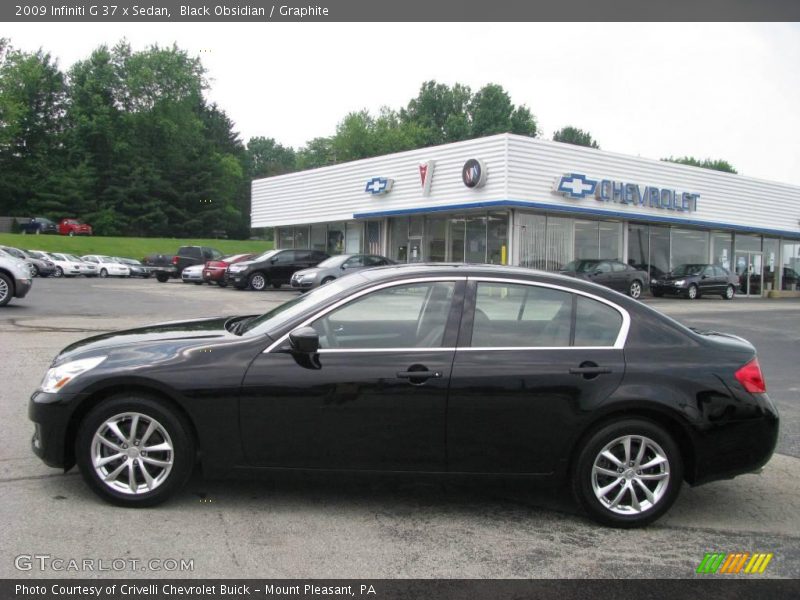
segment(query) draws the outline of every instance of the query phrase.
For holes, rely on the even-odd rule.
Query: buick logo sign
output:
[[[462,179],[466,187],[474,189],[481,187],[485,184],[487,175],[485,166],[483,162],[477,159],[470,159],[464,163],[462,170]]]

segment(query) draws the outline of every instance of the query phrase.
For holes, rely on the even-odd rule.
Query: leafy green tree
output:
[[[335,156],[333,148],[333,140],[329,137],[317,137],[308,142],[305,146],[297,152],[297,169],[302,170],[320,167],[335,164]]]
[[[64,159],[63,140],[65,105],[65,86],[64,77],[55,60],[41,49],[30,54],[12,48],[5,39],[0,44],[0,174],[0,213],[27,216],[47,187],[50,174],[59,169]]]
[[[662,161],[677,163],[730,173],[737,174],[738,172],[728,161],[721,159],[712,159],[708,158],[700,160],[690,156],[687,156],[675,158],[671,156],[668,158],[661,158]]]
[[[417,143],[422,147],[466,139],[470,137],[469,117],[467,112],[472,96],[470,87],[456,83],[452,88],[432,80],[423,83],[417,97],[411,100],[405,109],[400,109],[399,120],[405,125],[416,129],[419,136]]]
[[[553,137],[553,141],[599,149],[599,145],[597,143],[592,137],[589,132],[583,130],[572,126],[566,126],[554,133]]]
[[[254,178],[262,178],[291,172],[295,170],[296,164],[296,152],[290,147],[285,147],[277,142],[272,138],[254,137],[247,143],[247,151],[249,167],[249,175]]]

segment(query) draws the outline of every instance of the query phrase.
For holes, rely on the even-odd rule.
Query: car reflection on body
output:
[[[264,468],[409,471],[482,475],[495,473],[570,481],[576,499],[594,520],[614,526],[629,527],[650,523],[669,509],[684,480],[694,485],[753,471],[768,462],[777,441],[778,414],[767,393],[754,347],[744,339],[720,333],[690,330],[645,305],[596,284],[554,274],[513,267],[439,264],[393,266],[359,271],[297,297],[260,316],[233,316],[168,323],[91,337],[66,347],[55,359],[28,405],[35,426],[32,449],[50,466],[69,470],[76,462],[86,482],[101,498],[126,507],[152,506],[168,498],[185,483],[198,459],[207,478],[254,472]]]
[[[314,267],[298,271],[293,274],[290,283],[293,288],[303,290],[311,289],[328,283],[344,275],[363,269],[394,264],[390,259],[379,255],[357,254],[345,254],[334,256],[326,259]]]

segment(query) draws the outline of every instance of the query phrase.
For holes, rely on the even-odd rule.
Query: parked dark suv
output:
[[[199,246],[184,246],[179,248],[178,252],[175,256],[163,255],[151,255],[145,258],[145,266],[154,267],[153,271],[158,281],[163,283],[172,277],[180,277],[183,270],[187,267],[200,264],[204,264],[205,262],[222,258],[222,253],[214,248]]]
[[[704,294],[709,295],[720,295],[725,299],[732,299],[739,284],[738,276],[719,266],[707,264],[682,264],[661,278],[651,281],[651,290],[654,296],[659,297],[667,294],[684,296],[690,299],[695,299]]]
[[[56,223],[44,217],[36,217],[24,222],[20,222],[19,225],[20,232],[23,234],[58,234],[58,227]]]
[[[322,251],[307,249],[285,249],[283,250],[271,250],[260,255],[249,261],[243,261],[229,266],[226,272],[225,281],[239,289],[250,288],[257,291],[262,291],[269,285],[277,289],[283,284],[289,284],[292,276],[297,271],[313,267],[330,256]]]
[[[647,272],[621,262],[617,260],[607,259],[575,259],[560,269],[560,273],[593,282],[627,294],[633,298],[638,299],[646,288],[650,278]]]

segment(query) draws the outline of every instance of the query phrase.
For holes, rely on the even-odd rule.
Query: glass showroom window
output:
[[[361,250],[361,242],[363,226],[363,223],[359,222],[348,222],[346,226],[345,253],[350,254],[358,254]]]
[[[763,242],[763,252],[764,284],[764,289],[768,291],[780,289],[780,266],[778,253],[779,243],[777,239],[764,237]]]
[[[621,223],[606,221],[598,221],[598,240],[599,245],[598,258],[620,260],[622,257],[621,249],[622,225]]]
[[[468,263],[482,263],[486,262],[486,216],[468,216],[466,220],[466,232],[465,261]]]
[[[628,263],[638,269],[644,270],[648,270],[649,260],[649,229],[647,225],[633,224],[629,224],[628,229]]]
[[[712,256],[711,262],[727,270],[731,270],[732,250],[732,234],[723,232],[711,232]]]
[[[696,230],[688,230],[674,228],[671,232],[672,234],[672,257],[671,266],[674,268],[681,264],[704,263],[708,263],[708,254],[709,236],[708,232]]]
[[[548,254],[544,270],[554,271],[558,270],[573,259],[574,255],[574,249],[573,220],[567,218],[547,217],[547,252]]]
[[[278,248],[294,248],[294,232],[292,227],[279,227],[277,233]]]
[[[466,220],[462,217],[452,217],[448,219],[448,231],[450,255],[447,260],[454,262],[464,262],[464,256],[466,233]]]
[[[652,277],[659,277],[670,271],[670,231],[668,227],[656,226],[650,226],[650,255],[649,272]]]
[[[334,223],[329,223],[327,233],[327,253],[331,255],[335,255],[344,253],[345,233],[345,222],[336,222]]]
[[[408,262],[408,219],[403,217],[389,219],[390,247],[390,258],[400,263],[404,263]]]
[[[515,216],[516,230],[519,251],[518,253],[520,266],[539,269],[546,269],[547,250],[546,237],[546,219],[544,215],[517,212]]]
[[[761,240],[761,236],[757,235],[743,234],[736,233],[735,238],[735,252],[741,252],[745,251],[752,252],[757,252],[762,250]]]
[[[309,248],[309,226],[296,226],[294,229],[294,248],[300,248],[302,249]]]
[[[426,231],[425,260],[433,262],[444,262],[446,259],[446,241],[447,219],[443,217],[429,217],[425,224]]]
[[[327,252],[327,224],[316,224],[311,226],[310,231],[311,248],[318,251]]]
[[[600,258],[598,251],[598,221],[590,221],[574,220],[574,258],[579,260]]]
[[[367,221],[365,224],[366,231],[365,242],[365,253],[371,254],[382,255],[383,251],[381,244],[381,222],[377,221]]]
[[[781,289],[793,291],[800,290],[800,242],[792,241],[783,241],[781,246],[782,266],[782,270]]]
[[[487,257],[486,262],[493,264],[508,264],[508,231],[509,215],[506,213],[489,213],[487,223]]]

